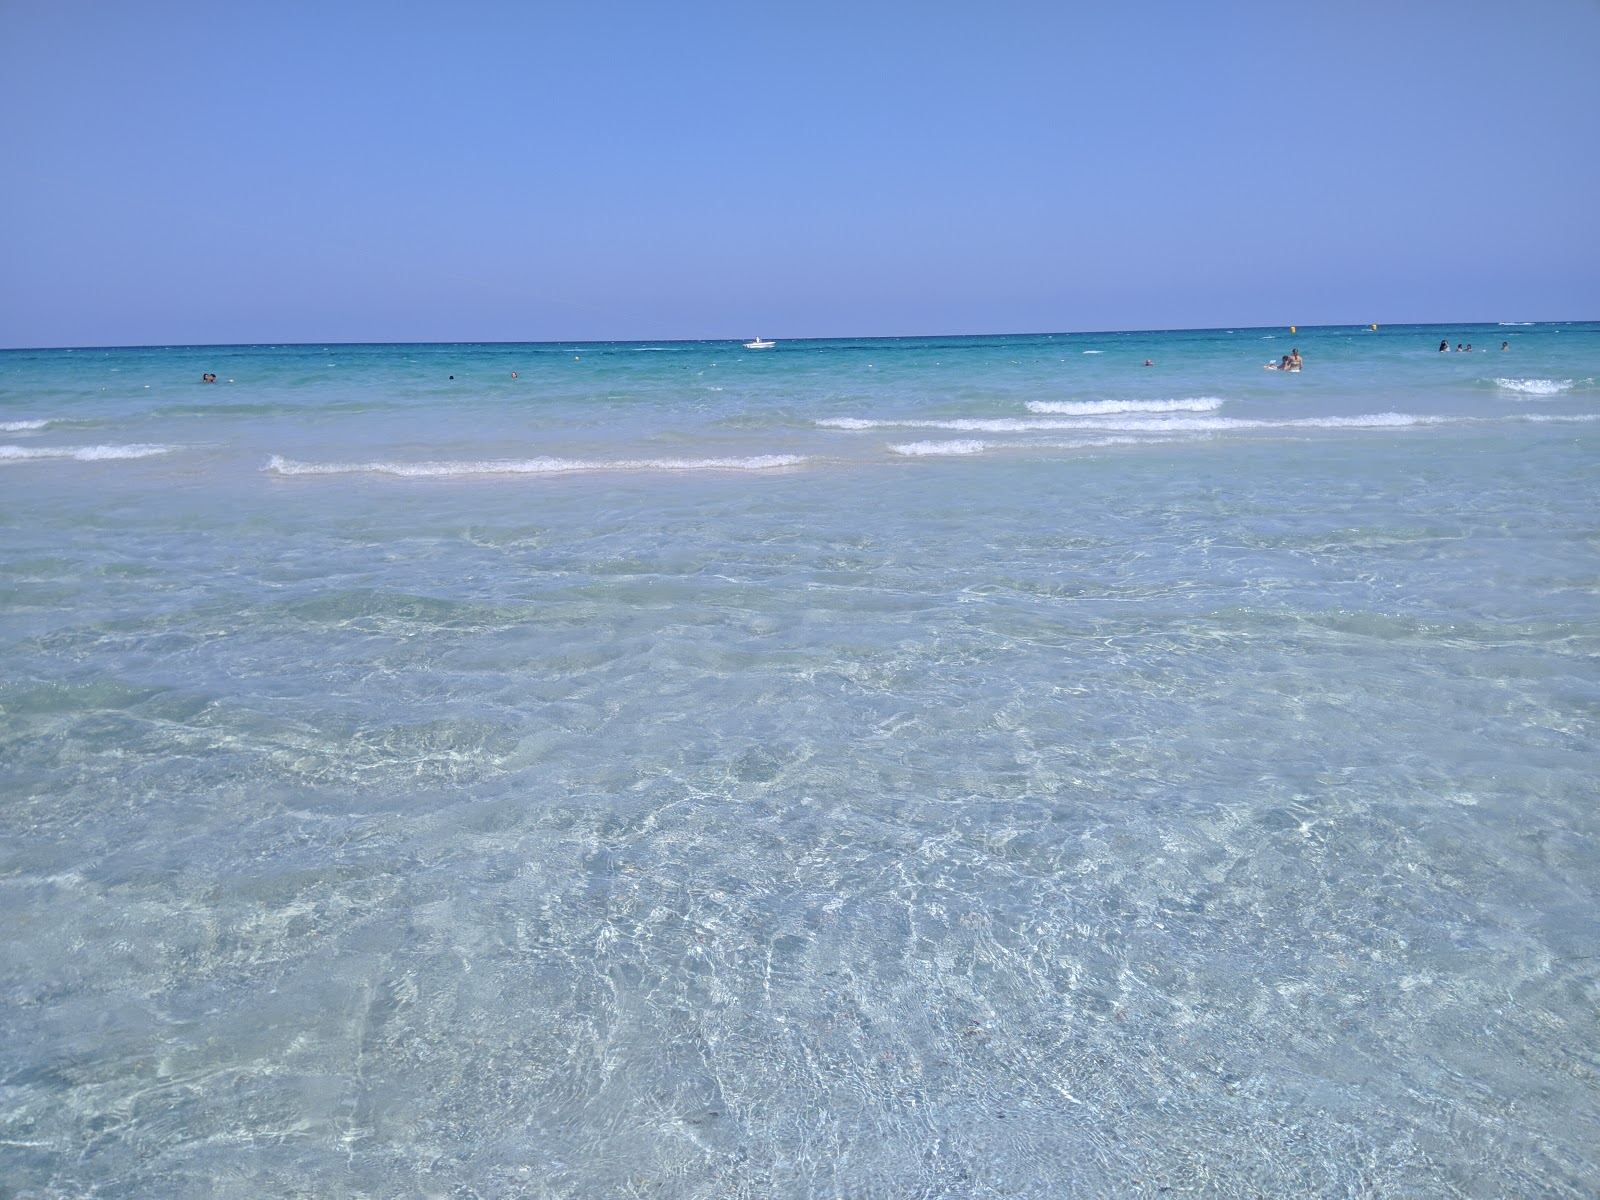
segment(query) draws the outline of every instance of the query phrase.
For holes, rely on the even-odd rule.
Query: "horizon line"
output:
[[[0,346],[0,353],[90,350],[195,349],[362,346],[602,346],[658,342],[673,345],[744,345],[743,336],[692,338],[573,338],[526,340],[471,340],[454,339],[410,341],[274,340],[251,342],[171,342],[37,346]],[[1274,330],[1301,332],[1372,328],[1373,322],[1290,325],[1248,325],[1138,329],[1014,331],[1001,333],[943,333],[820,335],[769,338],[775,342],[908,341],[959,338],[1014,338],[1124,336]],[[1599,324],[1597,319],[1566,318],[1511,322],[1485,321],[1375,322],[1378,331],[1388,328],[1508,328],[1537,325]]]

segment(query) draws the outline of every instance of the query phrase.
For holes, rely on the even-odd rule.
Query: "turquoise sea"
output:
[[[1592,1197],[1600,1182],[1600,323],[810,341],[576,344],[246,346],[0,351],[0,1195],[19,1197]],[[1300,374],[1261,369],[1297,346]]]

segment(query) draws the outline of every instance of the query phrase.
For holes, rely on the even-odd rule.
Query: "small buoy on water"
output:
[[[1288,328],[1292,334],[1296,332],[1296,328],[1293,324]]]
[[[1377,331],[1378,327],[1376,324],[1371,324],[1370,328],[1373,331]]]

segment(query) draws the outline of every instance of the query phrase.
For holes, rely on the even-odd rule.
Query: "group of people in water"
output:
[[[1473,352],[1473,347],[1471,343],[1462,344],[1458,343],[1455,347],[1455,352]],[[1439,347],[1439,353],[1448,352],[1450,348],[1447,340],[1442,340]],[[1503,341],[1500,349],[1503,351],[1509,351],[1509,341]]]
[[[1297,348],[1281,357],[1280,361],[1263,364],[1264,369],[1288,371],[1299,371],[1302,366],[1302,358]],[[1454,347],[1457,352],[1473,352],[1472,343],[1458,344]],[[1451,349],[1447,340],[1442,340],[1439,347],[1439,353],[1447,352]],[[1510,348],[1508,341],[1503,341],[1500,349],[1507,352]],[[1147,361],[1145,365],[1152,365]]]

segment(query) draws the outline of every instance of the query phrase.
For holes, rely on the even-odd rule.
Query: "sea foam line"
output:
[[[1244,418],[1159,416],[1143,417],[1035,419],[1012,418],[910,419],[819,418],[818,426],[850,430],[866,430],[882,428],[919,428],[981,433],[1045,432],[1055,430],[1104,430],[1122,432],[1221,432],[1235,430],[1297,428],[1396,428],[1447,423],[1452,418],[1421,416],[1392,412],[1345,417],[1317,417],[1274,421]]]
[[[992,441],[973,439],[932,440],[888,445],[888,449],[897,454],[914,457],[931,456],[952,456],[976,454],[991,450],[1087,449],[1118,445],[1149,445],[1178,439],[1122,437],[1104,437],[1087,439],[1047,442]]]
[[[688,459],[645,459],[585,460],[544,457],[519,460],[481,460],[414,462],[298,462],[273,454],[264,470],[284,476],[364,473],[416,478],[464,477],[486,475],[533,475],[604,471],[684,471],[733,470],[756,471],[794,466],[808,461],[805,455],[781,455]]]
[[[0,422],[0,432],[18,432],[35,430],[44,428],[53,422],[49,419],[30,419],[13,421]]]
[[[169,453],[173,447],[154,444],[131,444],[127,445],[103,445],[68,447],[27,447],[12,445],[0,445],[0,461],[14,461],[48,459],[70,459],[80,461],[94,461],[144,458]]]
[[[955,456],[981,453],[993,447],[995,443],[971,439],[947,439],[949,440],[924,441],[889,445],[888,449],[897,454],[916,457],[923,456]]]
[[[1541,396],[1556,395],[1571,389],[1576,381],[1535,378],[1496,378],[1492,381],[1503,390],[1530,395]]]
[[[1217,397],[1196,397],[1185,399],[1155,400],[1044,401],[1029,401],[1025,407],[1032,413],[1085,416],[1132,413],[1195,412],[1211,412],[1221,407],[1225,401]]]

